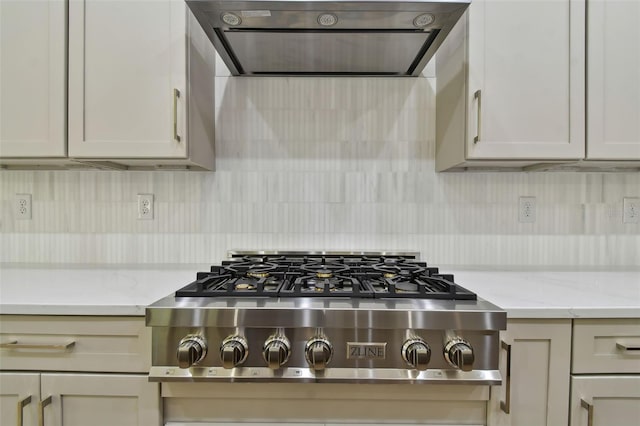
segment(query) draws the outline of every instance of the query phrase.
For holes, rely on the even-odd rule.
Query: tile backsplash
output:
[[[79,263],[210,263],[221,260],[229,249],[373,249],[419,251],[431,263],[454,265],[552,265],[593,266],[637,265],[640,258],[640,225],[622,224],[622,197],[640,195],[640,173],[434,173],[435,79],[431,77],[409,78],[234,78],[223,75],[216,77],[216,172],[0,171],[0,262]],[[11,204],[15,193],[33,193],[33,220],[16,220]],[[537,196],[537,222],[518,223],[518,196]],[[137,193],[155,193],[155,220],[137,221]]]

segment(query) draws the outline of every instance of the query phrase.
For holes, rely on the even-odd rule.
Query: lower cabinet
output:
[[[146,376],[140,375],[27,373],[0,373],[1,388],[0,395],[2,417],[0,425],[88,426],[111,426],[115,425],[134,426],[161,425],[159,386],[154,383],[149,383]]]
[[[571,350],[571,319],[549,320],[515,320],[508,320],[507,330],[502,333],[500,368],[503,381],[502,386],[492,386],[487,418],[487,425],[494,426],[520,425],[527,426],[556,426],[568,424],[568,415]]]
[[[571,426],[636,426],[640,425],[640,376],[629,375],[623,376],[606,376],[572,377],[571,408]]]
[[[55,316],[1,315],[0,320],[0,414],[0,426],[160,426],[162,415],[159,383],[149,383],[147,374],[151,358],[150,330],[145,327],[144,317]]]
[[[40,374],[36,373],[0,373],[0,426],[13,425],[34,425],[38,424],[38,404],[40,400]]]
[[[171,426],[203,425],[266,424],[365,425],[484,425],[486,420],[486,410],[490,386],[456,385],[357,384],[311,383],[188,383],[164,382],[162,386],[164,421]]]
[[[574,319],[571,391],[571,426],[640,426],[640,319],[636,318],[626,319]]]
[[[159,425],[161,421],[160,402],[158,384],[149,383],[146,376],[119,375],[67,374],[41,374],[41,383],[42,414],[45,425],[58,426],[102,426],[125,425],[136,426]],[[51,401],[45,408],[46,401]]]
[[[197,422],[199,423],[183,422],[170,422],[165,424],[165,426],[212,426],[233,425],[235,424],[243,426],[279,426],[283,425],[288,426],[351,426],[355,425],[362,426],[407,426],[407,423],[398,424],[400,423],[365,423],[367,424],[359,423],[308,423],[290,422],[282,423],[284,422],[270,423],[247,423],[243,422],[231,423],[213,423],[209,422],[205,423]],[[481,426],[483,425],[460,424],[453,424],[447,423],[446,426]],[[422,424],[422,426],[428,426],[430,425]]]

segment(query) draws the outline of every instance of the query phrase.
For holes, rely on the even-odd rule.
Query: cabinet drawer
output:
[[[578,319],[574,320],[572,369],[572,373],[640,373],[640,319]]]
[[[151,356],[151,333],[145,326],[144,317],[35,316],[17,315],[1,315],[0,320],[0,369],[5,370],[127,372],[148,372]]]

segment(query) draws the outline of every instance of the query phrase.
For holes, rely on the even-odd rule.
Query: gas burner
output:
[[[318,278],[317,274],[298,277],[293,280],[286,282],[280,291],[280,297],[340,297],[363,298],[369,298],[373,297],[373,291],[367,284],[356,278],[347,276],[335,276],[328,278]]]
[[[182,297],[186,297],[203,296],[207,297],[258,296],[277,297],[280,289],[286,279],[284,272],[272,272],[262,271],[254,269],[245,273],[241,269],[237,271],[232,270],[226,267],[212,267],[212,272],[206,273],[198,273],[196,281],[177,291],[175,296]]]
[[[254,282],[248,281],[244,281],[239,279],[234,283],[229,283],[233,285],[235,290],[241,291],[246,290],[254,290],[257,288],[257,284]]]
[[[325,287],[329,286],[328,287],[330,291],[335,291],[337,285],[341,285],[341,281],[338,279],[327,277],[320,277],[319,275],[318,279],[314,278],[309,278],[304,281],[307,287],[316,291],[323,291]]]
[[[400,281],[395,283],[395,286],[396,292],[405,293],[411,293],[409,292],[417,293],[418,291],[418,284],[404,281]]]
[[[473,293],[457,285],[453,280],[453,275],[438,274],[430,276],[423,274],[410,277],[402,276],[397,276],[392,278],[376,276],[370,276],[365,280],[373,289],[376,298],[399,298],[432,299],[469,300],[476,300],[477,296]]]
[[[419,265],[404,263],[389,263],[385,262],[383,263],[379,263],[372,266],[372,270],[382,273],[384,278],[389,278],[402,277],[406,279],[413,277],[417,275],[423,274],[427,269]]]
[[[265,278],[278,269],[278,265],[272,262],[253,262],[248,261],[244,262],[232,263],[225,266],[225,269],[233,272],[237,275],[260,279],[261,278]]]
[[[246,274],[247,277],[256,278],[266,278],[270,276],[269,272],[248,271]]]
[[[331,278],[338,275],[344,275],[344,273],[348,273],[350,270],[349,266],[348,266],[343,263],[325,263],[323,258],[323,262],[313,263],[305,263],[298,268],[302,271],[308,272],[312,274],[317,278],[324,279]]]

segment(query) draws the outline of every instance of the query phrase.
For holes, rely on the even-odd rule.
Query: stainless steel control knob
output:
[[[229,369],[236,367],[244,362],[248,355],[248,345],[246,339],[238,335],[232,335],[224,339],[220,348],[220,355],[224,368]]]
[[[471,345],[466,341],[460,338],[454,338],[447,343],[444,348],[444,354],[445,358],[450,365],[463,371],[471,371],[474,361],[474,354]]]
[[[324,338],[320,337],[314,337],[307,342],[305,346],[305,356],[308,363],[311,368],[317,371],[323,370],[330,361],[333,354],[333,348],[330,342]]]
[[[402,356],[406,363],[416,370],[426,370],[431,356],[431,351],[429,346],[423,339],[416,337],[417,338],[412,338],[405,341],[402,347]]]
[[[205,338],[199,335],[188,335],[179,342],[177,353],[178,366],[181,368],[188,368],[201,362],[205,357],[207,353],[207,344]]]
[[[290,356],[290,344],[288,339],[283,335],[273,335],[266,340],[263,349],[263,356],[268,365],[268,367],[275,370],[278,369],[286,363]]]

